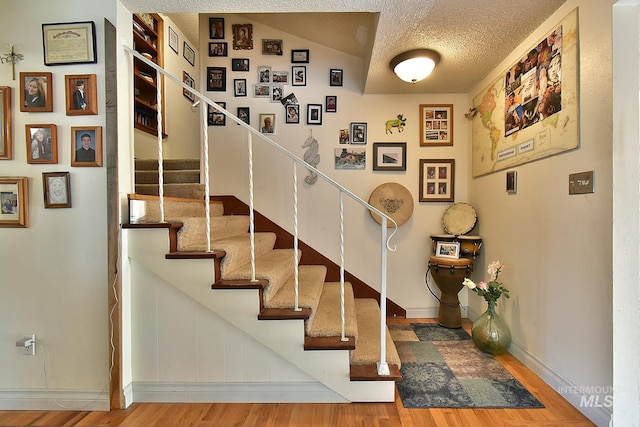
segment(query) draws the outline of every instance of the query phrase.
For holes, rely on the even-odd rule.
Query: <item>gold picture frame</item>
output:
[[[71,152],[72,156],[71,167],[102,167],[102,126],[86,126],[84,127],[71,127]]]
[[[58,164],[57,130],[56,124],[26,124],[25,128],[27,164]]]
[[[43,182],[44,204],[44,208],[71,208],[71,197],[70,174],[69,172],[44,172],[42,175]]]
[[[0,160],[11,160],[13,157],[12,125],[11,104],[11,88],[7,86],[0,86]]]
[[[455,178],[455,159],[420,159],[419,180],[419,202],[454,202]]]
[[[86,115],[98,115],[97,88],[97,80],[95,74],[80,74],[78,75],[65,75],[66,112],[67,116]]]
[[[24,228],[28,227],[28,177],[0,177],[0,227]]]
[[[420,104],[420,146],[453,146],[453,104]]]

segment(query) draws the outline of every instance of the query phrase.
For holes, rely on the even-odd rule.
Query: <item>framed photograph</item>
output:
[[[330,77],[329,75],[330,86],[343,86],[343,70],[341,69],[330,69]]]
[[[336,148],[334,151],[334,161],[335,169],[344,170],[354,169],[355,170],[364,170],[366,166],[366,147],[350,147],[348,148]]]
[[[237,114],[238,118],[247,124],[250,125],[250,107],[237,107]]]
[[[271,83],[271,67],[269,66],[259,66],[258,69],[258,83],[266,84]]]
[[[226,126],[226,116],[221,111],[216,108],[212,106],[207,104],[208,106],[208,111],[207,118],[208,126]],[[220,107],[226,109],[226,102],[219,101],[215,101]]]
[[[232,65],[231,67],[232,71],[244,72],[248,72],[250,67],[250,60],[247,58],[232,58]]]
[[[252,24],[232,24],[233,40],[233,50],[253,50],[253,41]]]
[[[28,227],[28,177],[0,177],[0,227],[20,227],[24,228]]]
[[[247,87],[246,79],[234,79],[234,96],[237,97],[243,97],[247,96],[247,92],[246,85]]]
[[[83,75],[65,75],[66,114],[67,116],[82,115],[98,115],[97,89],[96,74],[85,74]]]
[[[307,104],[307,125],[322,125],[322,104]]]
[[[349,129],[341,129],[339,135],[339,144],[349,144],[350,142]]]
[[[510,171],[506,172],[506,191],[511,194],[513,194],[517,193],[517,172],[515,171]]]
[[[171,26],[169,26],[169,35],[168,44],[171,49],[177,54],[178,54],[179,44],[178,38],[178,34],[173,30]]]
[[[294,93],[290,93],[281,99],[281,103],[284,105],[287,105],[298,104],[298,100],[295,94]]]
[[[11,88],[7,86],[0,86],[0,160],[11,160],[13,157],[12,147],[13,149],[12,132],[11,97]]]
[[[195,52],[189,45],[185,40],[183,43],[183,56],[190,64],[190,65],[194,66],[195,62]]]
[[[270,97],[271,89],[271,85],[267,84],[257,84],[255,85],[254,86],[254,97]]]
[[[350,144],[367,144],[367,123],[361,122],[351,122],[350,125],[350,132],[349,130],[350,138]]]
[[[309,63],[309,50],[307,49],[298,49],[296,50],[292,49],[291,52],[291,63]]]
[[[207,67],[207,91],[226,91],[226,67]]]
[[[275,55],[282,56],[283,52],[283,39],[262,39],[262,55]]]
[[[71,151],[72,155],[71,164],[72,167],[89,167],[102,166],[102,126],[93,126],[91,127],[71,127]]]
[[[436,104],[420,104],[420,146],[453,146],[453,104],[448,104],[438,105]]]
[[[373,143],[373,171],[406,171],[406,163],[407,143]]]
[[[56,124],[27,124],[25,127],[26,143],[27,163],[32,164],[58,164],[57,132]]]
[[[71,208],[71,197],[70,176],[70,172],[46,172],[42,174],[43,183],[44,203],[44,208]]]
[[[208,56],[211,57],[227,57],[228,55],[228,46],[227,42],[209,42],[209,52]]]
[[[289,71],[273,71],[271,76],[272,82],[272,83],[283,84],[289,84],[290,81],[289,76]]]
[[[419,202],[454,202],[454,195],[455,159],[420,159],[419,182]]]
[[[436,255],[434,255],[438,257],[445,258],[458,259],[460,254],[460,242],[438,241],[436,245]]]
[[[284,90],[283,85],[279,84],[273,84],[271,87],[271,102],[276,102],[281,103],[284,96]]]
[[[52,73],[46,72],[20,72],[20,112],[53,112],[52,93]]]
[[[224,39],[225,37],[224,18],[216,17],[209,17],[209,39]]]
[[[292,66],[292,83],[290,83],[294,86],[306,86],[306,66]]]
[[[86,22],[56,23],[42,24],[44,52],[44,63],[48,66],[55,65],[72,64],[97,63],[95,28],[94,22],[88,21]]]
[[[259,116],[259,122],[261,133],[268,135],[275,135],[275,113],[261,113]]]
[[[183,71],[183,83],[184,83],[188,86],[195,89],[195,82],[193,78],[185,71]],[[195,95],[191,92],[183,88],[183,95],[193,103],[194,101],[195,103]]]
[[[292,124],[296,124],[300,122],[299,117],[299,105],[295,104],[290,104],[285,106],[286,114],[285,123]]]
[[[333,112],[333,113],[337,112],[337,96],[326,96],[325,99],[325,111],[328,112]]]

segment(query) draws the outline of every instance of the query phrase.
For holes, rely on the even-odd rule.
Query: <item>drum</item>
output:
[[[482,240],[480,236],[473,236],[472,235],[457,236],[457,238],[460,243],[460,256],[468,258],[475,258],[480,254],[480,250],[482,246]]]
[[[476,210],[470,205],[462,202],[458,202],[448,208],[445,212],[442,219],[442,224],[445,231],[447,233],[455,235],[464,235],[473,229],[477,220]]]
[[[371,194],[369,198],[369,204],[376,208],[391,218],[400,226],[407,222],[412,215],[414,208],[414,202],[411,194],[408,189],[400,184],[393,182],[379,185]],[[380,225],[383,219],[377,214],[370,210],[371,217]],[[394,223],[387,221],[387,228],[394,227]]]
[[[462,325],[458,294],[463,287],[463,280],[471,274],[472,268],[472,260],[468,258],[452,259],[431,256],[428,263],[428,268],[427,277],[430,272],[433,279],[441,292],[438,316],[438,322],[441,326],[449,328],[460,328]]]
[[[432,240],[432,255],[436,255],[436,250],[438,241],[439,242],[455,242],[456,240],[456,236],[448,234],[435,234],[437,235],[432,235],[430,236]]]

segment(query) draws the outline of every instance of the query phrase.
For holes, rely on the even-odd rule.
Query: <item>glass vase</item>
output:
[[[493,355],[502,354],[506,352],[511,343],[511,333],[509,328],[501,316],[496,313],[495,306],[496,302],[489,302],[488,309],[473,323],[472,330],[472,339],[477,348],[486,353]]]

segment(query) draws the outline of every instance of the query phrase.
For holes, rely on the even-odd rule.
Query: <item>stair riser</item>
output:
[[[163,162],[163,170],[179,170],[183,169],[188,170],[199,170],[201,166],[200,165],[200,159],[165,159]],[[135,170],[158,170],[158,161],[154,159],[135,159]]]
[[[163,172],[163,179],[165,184],[184,183],[200,183],[200,170],[168,170]],[[136,184],[158,184],[159,180],[158,171],[135,171],[135,180]]]

